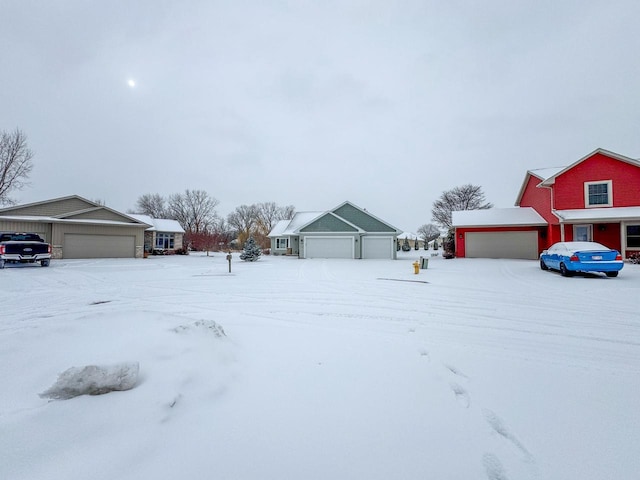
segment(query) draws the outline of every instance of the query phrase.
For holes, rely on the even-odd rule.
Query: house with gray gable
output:
[[[275,255],[292,255],[301,258],[389,259],[396,259],[397,236],[402,231],[365,210],[347,201],[326,212],[297,212],[292,219],[279,221],[268,235],[271,241],[271,252]]]

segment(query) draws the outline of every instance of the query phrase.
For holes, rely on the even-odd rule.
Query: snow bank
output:
[[[60,400],[64,400],[83,395],[100,395],[115,391],[124,391],[132,389],[137,383],[139,368],[138,362],[130,362],[115,365],[105,366],[90,365],[82,367],[72,367],[60,374],[56,382],[47,390],[39,394],[43,398],[48,398]]]

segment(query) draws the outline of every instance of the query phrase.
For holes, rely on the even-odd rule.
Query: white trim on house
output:
[[[610,207],[613,205],[613,193],[612,188],[613,182],[609,179],[610,180],[590,181],[584,182],[584,200],[585,208],[589,208]],[[590,203],[591,193],[590,195],[589,188],[591,186],[595,186],[599,185],[607,185],[607,203]]]
[[[593,224],[573,224],[573,241],[586,241],[588,242],[593,241]],[[582,233],[587,234],[583,236]]]
[[[640,161],[619,154],[600,148],[597,149],[568,166],[541,182],[540,186],[546,186],[553,185],[557,177],[570,170],[579,164],[597,154],[601,154],[609,157],[632,165],[640,168]]]
[[[505,258],[528,259],[537,259],[539,254],[538,249],[538,232],[534,230],[527,230],[524,231],[465,232],[465,257],[470,258]]]
[[[458,211],[452,212],[452,225],[457,228],[466,227],[470,228],[522,226],[545,226],[549,223],[532,207],[512,207],[510,208],[495,208],[480,210],[476,210]]]
[[[352,236],[320,235],[315,235],[311,236],[305,236],[302,242],[302,258],[346,258],[351,259],[355,258],[355,244],[356,238]],[[343,255],[335,255],[342,252],[343,245],[338,245],[346,242],[351,244],[346,246],[351,250]],[[332,253],[322,253],[326,250]],[[310,242],[313,247],[308,247]],[[317,248],[318,252],[312,251]],[[337,245],[330,245],[332,243]]]
[[[362,259],[387,259],[392,258],[394,251],[394,242],[392,237],[388,236],[378,236],[374,235],[370,236],[365,235],[361,237],[362,247]]]
[[[543,168],[539,169],[528,170],[523,181],[517,196],[515,204],[516,207],[520,206],[521,199],[526,189],[530,176],[536,177],[541,182],[555,175],[559,172],[565,169],[565,167],[551,167],[547,168]],[[540,182],[537,187],[541,186]]]
[[[268,236],[271,240],[272,253],[297,255],[301,258],[308,258],[308,252],[305,242],[308,238],[312,242],[318,242],[313,238],[334,239],[351,239],[351,252],[347,258],[363,258],[363,239],[370,236],[387,237],[390,246],[388,259],[396,259],[395,238],[400,232],[397,228],[382,220],[364,209],[345,201],[336,207],[323,212],[297,212],[291,220],[282,220],[275,225]],[[314,223],[327,219],[327,223],[323,225],[322,231],[304,231],[307,227],[311,227]],[[339,249],[334,253],[338,257],[344,257],[345,253]],[[285,238],[288,243],[287,248],[283,248]],[[348,209],[344,206],[350,206],[353,210]],[[341,209],[347,210],[344,212],[338,211]],[[356,213],[355,209],[361,213]],[[340,242],[336,240],[336,245]],[[309,230],[317,230],[313,228]]]
[[[640,220],[640,206],[636,207],[609,207],[582,209],[556,210],[552,211],[559,219],[561,223],[572,223],[576,222],[585,223],[590,222],[594,223],[615,222],[633,220]]]
[[[150,225],[147,231],[163,232],[174,233],[186,233],[178,221],[171,219],[157,219],[147,215],[141,214],[129,214],[130,217],[143,223]]]

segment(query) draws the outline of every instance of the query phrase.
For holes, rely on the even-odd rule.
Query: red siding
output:
[[[586,223],[592,225],[592,233],[593,241],[598,242],[608,247],[621,251],[620,223],[604,223],[594,224]],[[565,224],[565,237],[564,241],[572,241],[574,240],[573,236],[574,224]]]
[[[593,240],[613,249],[620,251],[622,247],[620,233],[620,223],[609,223],[605,224],[593,224]]]
[[[611,158],[601,153],[597,153],[590,157],[556,178],[553,188],[555,208],[559,210],[574,209],[585,209],[584,182],[612,180],[613,200],[613,207],[640,206],[640,168],[622,161]]]
[[[557,223],[558,219],[551,213],[551,190],[548,188],[538,188],[537,185],[542,181],[534,176],[528,174],[528,180],[520,201],[520,207],[532,207],[549,223]]]
[[[541,251],[548,247],[547,243],[547,239],[543,238],[546,231],[546,227],[532,227],[523,226],[521,227],[493,227],[471,228],[456,228],[455,232],[456,236],[455,243],[455,253],[457,257],[466,257],[465,242],[465,233],[470,232],[496,232],[519,231],[539,231],[538,240],[538,251]]]

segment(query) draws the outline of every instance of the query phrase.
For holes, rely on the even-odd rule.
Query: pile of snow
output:
[[[192,323],[184,325],[177,326],[174,330],[178,333],[183,333],[197,331],[201,331],[211,333],[216,337],[220,338],[226,336],[223,328],[219,324],[212,320],[199,320]]]
[[[60,374],[56,382],[47,390],[40,394],[41,398],[59,399],[63,400],[72,398],[82,395],[100,395],[115,391],[124,391],[132,389],[137,384],[139,369],[139,362],[132,362],[106,366],[89,365],[82,367],[72,367]]]

